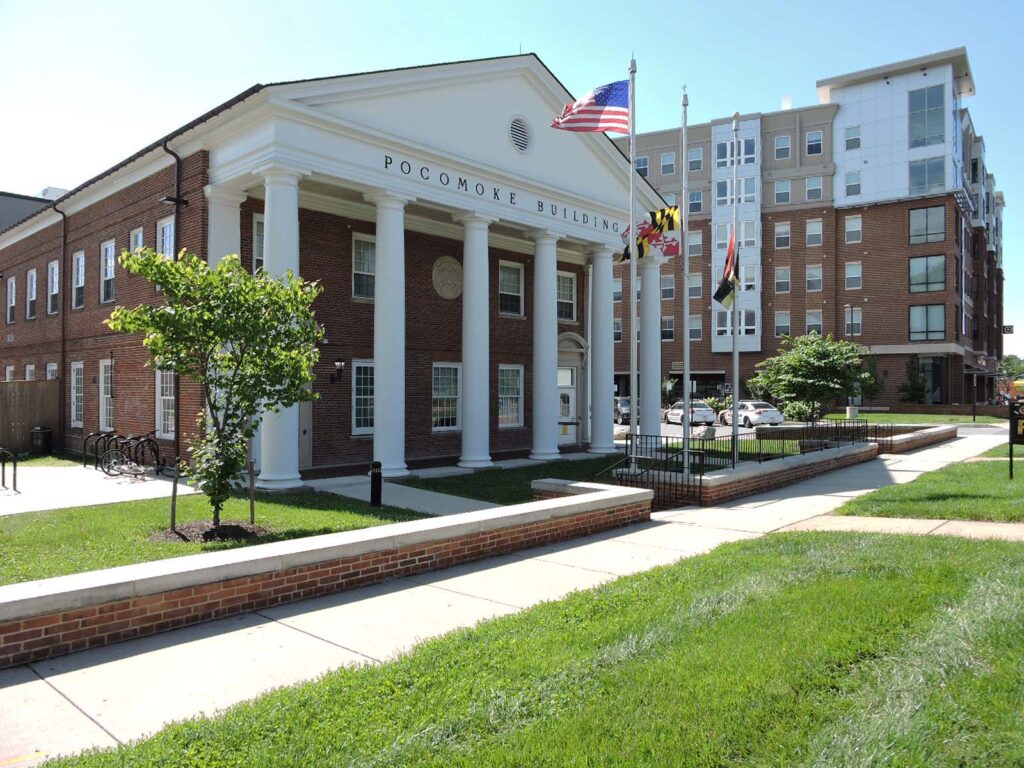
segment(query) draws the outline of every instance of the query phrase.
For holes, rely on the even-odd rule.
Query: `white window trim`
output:
[[[621,343],[623,334],[623,329],[622,322],[621,318],[613,318],[613,339],[614,343]],[[615,339],[616,326],[618,329],[618,334],[619,338]]]
[[[15,365],[9,364],[5,366],[5,381],[8,382],[14,381],[14,377]]]
[[[823,292],[824,285],[823,272],[823,265],[819,264],[809,264],[806,266],[805,277],[805,291],[808,293],[818,293]],[[819,272],[818,278],[820,285],[816,290],[809,287],[811,276],[810,274],[812,269],[817,269]]]
[[[58,370],[58,364],[52,362],[46,364],[45,373],[46,380],[52,380],[57,378]]]
[[[816,326],[818,335],[823,335],[824,328],[823,325],[823,321],[824,313],[820,310],[808,310],[805,314],[805,335],[811,333],[810,326],[812,325]],[[815,313],[818,317],[818,322],[814,323],[810,323],[810,316]]]
[[[844,309],[844,336],[854,336],[863,336],[863,309],[860,307],[849,307]],[[861,327],[859,331],[854,328],[858,325]]]
[[[258,273],[258,271],[263,269],[265,262],[265,224],[264,227],[264,234],[263,238],[262,251],[259,258],[260,265],[257,270],[257,225],[265,222],[264,215],[259,213],[254,213],[252,217],[252,251],[251,270],[254,275]]]
[[[671,343],[675,341],[675,335],[674,316],[662,316],[659,331],[662,343]],[[671,338],[665,338],[664,335],[665,330],[667,330],[665,324],[667,320],[671,323],[671,329],[672,333]]]
[[[31,268],[26,273],[25,312],[25,318],[28,320],[35,319],[37,315],[38,293],[38,274],[36,268]]]
[[[699,190],[688,191],[687,209],[689,213],[703,213],[703,193]],[[697,197],[696,204],[697,202],[696,208],[693,207],[692,195]]]
[[[111,368],[111,389],[113,389],[114,380],[113,361],[108,358],[99,360],[98,365],[97,391],[98,403],[98,427],[101,432],[114,430],[114,405],[112,401],[111,406],[111,419],[110,423],[106,423],[106,408],[104,402],[105,398],[113,401],[113,393],[104,395],[104,368]]]
[[[675,274],[668,274],[666,275],[661,275],[660,278],[661,300],[673,300],[675,297]],[[670,295],[666,296],[666,291],[671,291]]]
[[[687,167],[690,172],[701,172],[703,169],[703,147],[696,147],[692,148],[688,148],[687,157]],[[698,164],[696,168],[691,167],[692,160],[691,153],[698,153],[697,162]]]
[[[790,222],[776,222],[773,242],[776,250],[790,249],[792,246],[792,227]],[[780,235],[780,227],[786,227],[786,236],[788,241],[786,245],[779,245],[778,243]]]
[[[24,377],[26,381],[35,381],[35,364],[26,364],[24,370]]]
[[[813,219],[807,221],[805,231],[805,247],[823,247],[823,219]],[[817,229],[818,243],[812,243],[810,239],[812,234],[812,224],[817,224]]]
[[[861,171],[857,170],[858,171],[849,171],[845,174],[844,181],[844,191],[847,196],[856,196],[861,194]],[[852,186],[856,186],[856,191],[850,192]],[[855,183],[851,183],[852,177],[856,179]]]
[[[352,233],[352,256],[351,279],[351,294],[353,298],[362,301],[375,301],[376,291],[376,236],[361,233]],[[374,254],[375,254],[373,275],[374,279],[374,293],[373,297],[361,295],[356,293],[356,274],[367,275],[371,274],[367,272],[356,272],[355,243],[358,241],[368,242],[374,244]]]
[[[688,231],[687,242],[688,255],[691,257],[698,257],[702,256],[703,250],[703,234],[702,230]],[[696,249],[692,248],[696,245]]]
[[[6,312],[5,319],[7,324],[13,324],[16,319],[16,305],[17,291],[16,289],[17,281],[16,277],[12,276],[7,279],[6,288],[6,298],[5,296]]]
[[[774,146],[775,152],[774,156],[775,160],[787,160],[791,159],[792,153],[791,145],[792,143],[792,137],[788,134],[776,136],[774,139]],[[785,147],[780,146],[780,139],[785,139],[787,143],[786,143]],[[779,153],[781,149],[785,149],[785,156],[780,157]]]
[[[792,290],[792,280],[791,267],[775,267],[775,294],[782,295],[790,294]],[[787,278],[786,282],[788,287],[785,291],[778,291],[779,277],[779,269],[785,269],[787,273]]]
[[[138,227],[130,231],[129,245],[130,249],[133,253],[138,248],[144,247],[144,227]],[[159,221],[158,223],[158,233],[159,231]]]
[[[690,273],[687,275],[686,288],[690,298],[693,299],[699,299],[703,297],[703,286],[702,273]],[[697,289],[695,293],[691,292],[693,289]]]
[[[81,250],[75,252],[72,256],[72,309],[79,309],[85,306],[85,273],[86,267],[85,252]],[[82,298],[81,302],[76,303],[76,295],[80,287],[82,290]]]
[[[525,276],[524,265],[518,262],[503,260],[499,260],[498,264],[499,284],[498,295],[499,314],[508,317],[523,317],[525,313]],[[520,309],[518,313],[504,311],[500,309],[500,298],[503,293],[510,296],[515,294],[501,291],[500,286],[500,271],[502,267],[513,268],[519,272],[519,292],[518,294]]]
[[[757,193],[756,177],[749,176],[740,178],[740,200],[744,203],[756,203]],[[748,186],[748,182],[750,183],[751,191],[748,196],[746,188]]]
[[[499,429],[509,429],[522,428],[525,423],[525,370],[523,365],[519,364],[499,364],[498,369],[498,396],[499,400],[498,407],[498,413]],[[518,371],[519,377],[518,411],[516,424],[502,424],[501,419],[500,400],[502,396],[500,389],[500,378],[502,370],[513,370]]]
[[[155,369],[155,433],[157,438],[164,439],[174,439],[175,435],[174,428],[174,419],[171,419],[171,429],[165,432],[161,429],[162,423],[163,400],[169,400],[173,402],[176,411],[177,404],[174,397],[173,382],[173,373]],[[172,375],[172,394],[166,398],[161,395],[161,378],[164,374]]]
[[[781,180],[776,180],[774,184],[774,204],[777,205],[789,204],[792,200],[792,181],[789,179],[783,179]],[[780,185],[786,185],[784,193],[780,187]],[[786,199],[780,200],[780,194],[784,194]]]
[[[47,315],[54,315],[58,313],[60,308],[59,300],[60,290],[60,265],[58,260],[51,260],[47,265],[46,273],[47,275]],[[50,300],[53,296],[58,296],[57,308],[51,312]],[[54,268],[56,271],[56,279],[54,279]]]
[[[659,168],[661,175],[674,175],[676,167],[675,152],[671,151],[672,152],[662,152],[660,158],[660,168]],[[665,171],[667,157],[671,157],[672,159],[670,164],[672,169]]]
[[[690,341],[702,341],[702,317],[699,313],[698,315],[690,315],[689,322]],[[694,331],[696,331],[696,335],[694,335]]]
[[[557,281],[557,277],[566,277],[571,279],[573,287],[572,296],[572,318],[558,318],[558,322],[563,323],[573,323],[577,321],[577,277],[575,273],[563,271],[558,271],[556,279],[556,316],[557,314],[557,304],[564,303],[564,301],[558,298]]]
[[[818,201],[823,199],[823,176],[813,176],[805,178],[805,201]],[[809,182],[813,179],[817,180],[817,186],[811,186]],[[817,190],[817,196],[813,198],[810,194],[812,190]]]
[[[84,414],[84,361],[77,361],[70,364],[70,368],[71,372],[69,384],[70,426],[74,428],[79,428],[83,427]],[[76,388],[76,372],[80,373],[80,386]],[[76,399],[78,403],[79,418],[75,419],[76,405]]]
[[[824,147],[824,131],[819,129],[814,130],[810,130],[805,133],[805,152],[808,157],[814,157],[823,155]],[[811,137],[813,134],[817,134],[818,138],[816,142],[820,146],[819,151],[813,153],[809,151],[812,143]]]
[[[861,290],[863,286],[863,261],[853,261],[851,262],[847,262],[844,267],[844,290]],[[852,287],[849,284],[850,277],[849,268],[855,264],[861,268],[857,276],[860,285]]]
[[[743,292],[758,291],[759,264],[740,264],[739,275],[739,281],[737,285],[738,291]],[[749,283],[751,287],[748,288]]]
[[[650,173],[649,158],[647,155],[642,155],[635,158],[635,169],[643,178],[648,178]]]
[[[792,335],[791,314],[789,311],[776,311],[774,314],[774,324],[773,329],[775,338],[780,338],[784,335]],[[784,333],[780,333],[779,328],[780,324],[779,320],[781,315],[786,315],[786,321],[785,326],[788,330]]]
[[[116,277],[116,240],[111,239],[100,244],[100,252],[99,297],[101,304],[106,304],[114,302],[116,298],[116,289],[113,284]],[[107,262],[107,257],[108,245],[111,254],[113,262],[111,270],[112,274],[109,278],[105,277],[105,273]],[[112,285],[112,295],[110,299],[104,299],[104,284],[108,279]]]
[[[863,221],[860,215],[854,216],[846,216],[844,219],[844,242],[847,244],[857,244],[863,242]],[[848,224],[852,221],[859,221],[859,226],[855,229],[851,230]],[[850,239],[851,232],[858,232],[859,234],[857,239]]]
[[[623,299],[623,282],[622,278],[613,278],[612,293],[613,303],[620,303]],[[614,298],[617,292],[619,298]]]
[[[455,368],[457,372],[456,417],[456,424],[453,426],[435,427],[432,423],[431,429],[432,433],[457,432],[462,429],[463,383],[462,376],[462,363],[448,362],[441,361],[432,363],[431,376],[431,412],[433,409],[433,372],[438,368]]]
[[[374,387],[373,394],[374,406],[376,402],[376,376],[374,360],[370,359],[352,359],[351,399],[350,407],[351,415],[351,435],[370,435],[374,434],[375,426],[375,407],[374,410],[374,426],[368,427],[356,427],[356,405],[357,401],[356,390],[356,377],[358,369],[368,367],[374,370]]]
[[[157,221],[156,226],[157,247],[158,251],[167,259],[172,261],[176,259],[177,235],[174,215],[163,218]],[[171,228],[174,242],[170,243],[170,253],[167,253],[165,249],[167,244],[162,242],[164,229],[169,225]],[[225,254],[214,254],[214,257],[218,259]]]
[[[861,140],[861,136],[860,125],[850,125],[845,128],[844,137],[844,146],[846,151],[851,151],[860,149],[862,145]],[[857,146],[851,148],[850,143],[851,139],[856,139]],[[851,130],[855,130],[857,135],[853,136],[850,135]]]

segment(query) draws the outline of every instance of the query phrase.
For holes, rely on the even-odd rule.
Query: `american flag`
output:
[[[564,130],[582,132],[600,132],[604,131],[629,134],[629,80],[622,80],[598,87],[571,104],[567,104],[560,115],[553,120],[551,127]]]

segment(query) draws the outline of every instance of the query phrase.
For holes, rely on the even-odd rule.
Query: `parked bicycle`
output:
[[[139,476],[150,473],[156,475],[173,472],[173,465],[161,458],[159,445],[155,438],[155,430],[143,436],[128,435],[115,437],[111,440],[109,449],[104,452],[100,461],[100,467],[106,475],[115,476],[120,475]]]

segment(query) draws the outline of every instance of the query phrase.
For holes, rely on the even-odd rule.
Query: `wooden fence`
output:
[[[53,430],[53,439],[55,447],[58,439],[59,413],[61,402],[61,384],[59,379],[47,380],[0,382],[0,446],[15,453],[29,452],[32,428],[37,427],[49,428]]]

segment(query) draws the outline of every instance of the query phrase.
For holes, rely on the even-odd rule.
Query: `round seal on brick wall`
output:
[[[461,295],[463,287],[463,273],[461,264],[451,256],[442,256],[435,261],[432,273],[432,280],[435,291],[443,298],[451,300],[457,298]]]

